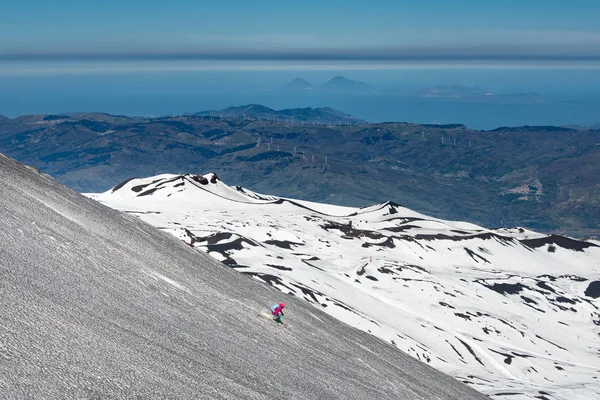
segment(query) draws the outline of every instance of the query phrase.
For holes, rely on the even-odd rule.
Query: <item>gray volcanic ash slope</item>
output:
[[[285,330],[260,315],[262,309],[282,298],[282,293],[227,268],[173,237],[129,216],[110,209],[70,190],[47,176],[40,174],[0,155],[0,286],[0,393],[10,398],[153,397],[186,398],[338,398],[475,399],[485,397],[455,380],[415,360],[377,339],[343,324],[302,301],[287,296],[289,329]]]

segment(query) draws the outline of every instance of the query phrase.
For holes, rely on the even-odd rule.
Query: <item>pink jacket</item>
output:
[[[277,316],[281,313],[283,316],[283,309],[285,306],[284,302],[279,304],[277,304],[271,307],[271,311],[272,315]]]

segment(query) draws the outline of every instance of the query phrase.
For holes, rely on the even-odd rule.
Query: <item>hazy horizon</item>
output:
[[[591,125],[600,122],[596,111],[600,105],[600,84],[594,84],[595,70],[578,70],[576,74],[572,70],[473,68],[414,68],[398,70],[334,70],[225,71],[127,72],[88,72],[76,74],[47,74],[28,76],[0,76],[0,115],[11,117],[27,114],[44,114],[74,112],[99,112],[137,116],[154,116],[189,113],[246,104],[261,104],[275,109],[330,106],[371,122],[395,121],[421,123],[461,123],[476,129],[492,129],[499,126],[580,124]],[[549,104],[483,104],[408,97],[402,95],[406,91],[450,84],[485,87],[498,94],[533,92],[547,100]],[[316,85],[322,84],[335,76],[340,76],[365,82],[378,91],[370,94],[300,93],[283,90],[286,84],[297,77],[301,77]]]
[[[28,113],[95,112],[134,115],[178,114],[250,103],[262,104],[274,108],[331,106],[372,122],[391,121],[462,123],[475,128],[492,128],[502,125],[598,124],[597,111],[600,107],[600,30],[596,16],[600,14],[600,3],[592,0],[580,0],[577,7],[567,7],[562,0],[529,1],[428,0],[420,3],[401,1],[376,4],[340,0],[266,3],[235,0],[213,3],[180,0],[171,3],[109,0],[99,3],[62,0],[55,4],[38,0],[6,0],[0,29],[0,114],[12,117]],[[408,99],[397,94],[404,90],[451,84],[488,87],[496,93],[535,93],[549,100],[549,104],[486,104],[445,102],[426,99]],[[277,90],[298,76],[320,85],[337,74],[366,82],[380,92],[369,95],[284,95]]]

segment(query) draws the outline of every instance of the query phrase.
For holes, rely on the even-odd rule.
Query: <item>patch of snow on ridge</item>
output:
[[[600,247],[597,242],[544,235],[520,228],[490,230],[470,223],[432,218],[389,202],[363,208],[341,207],[263,195],[238,187],[228,187],[213,174],[203,175],[165,175],[128,181],[119,189],[89,196],[112,207],[129,213],[172,234],[229,266],[307,301],[346,323],[379,337],[418,359],[454,376],[478,390],[495,398],[541,398],[564,399],[597,397],[600,393],[600,367],[596,361],[600,346],[600,300],[584,293],[595,293],[593,282],[600,281]],[[143,196],[138,194],[157,189]]]

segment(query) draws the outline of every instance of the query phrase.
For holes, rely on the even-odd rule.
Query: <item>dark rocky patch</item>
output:
[[[556,303],[553,299],[549,299],[550,302],[552,302],[552,304],[558,308],[563,311],[567,311],[578,312],[573,307],[569,307],[563,306],[559,304]]]
[[[558,235],[551,235],[546,237],[533,239],[523,239],[519,241],[530,248],[537,248],[542,247],[547,244],[559,246],[559,247],[580,252],[584,251],[584,249],[591,247],[600,247],[590,242],[586,242]]]
[[[439,302],[439,304],[443,306],[451,309],[455,309],[456,308],[451,305],[447,303],[443,302]]]
[[[594,281],[589,284],[584,293],[585,295],[586,296],[594,298],[599,298],[600,296],[600,281]]]
[[[505,357],[504,362],[504,363],[510,365],[512,362],[512,358],[513,360],[514,356],[509,354],[499,352],[492,349],[488,349],[491,351],[495,353]]]
[[[366,263],[362,265],[357,271],[357,275],[361,276],[365,274],[365,270],[368,263]]]
[[[464,358],[461,354],[447,339],[446,341],[451,347],[459,356],[462,360]]]
[[[222,240],[226,240],[231,238],[232,237],[232,233],[228,232],[218,232],[204,237],[200,237],[199,236],[198,241],[204,242],[204,241],[211,245],[217,243]]]
[[[402,268],[406,268],[412,270],[416,272],[421,272],[429,274],[429,271],[426,269],[418,265],[408,264],[398,267],[401,272]]]
[[[471,319],[470,316],[467,315],[462,313],[454,313],[454,315],[464,319],[468,321],[472,320]]]
[[[157,185],[155,186],[157,187],[161,187],[169,183],[175,182],[175,181],[179,180],[183,180],[183,176],[181,175],[175,177],[170,179],[164,180]],[[181,184],[179,185],[180,187],[181,185]],[[174,186],[177,187],[177,185]],[[184,184],[183,182],[181,183]]]
[[[190,178],[194,181],[201,184],[202,185],[206,185],[209,183],[208,179],[201,175],[194,175]]]
[[[572,281],[580,282],[584,282],[588,280],[587,278],[581,277],[574,275],[562,275],[558,278],[573,280]]]
[[[484,365],[480,359],[475,353],[469,345],[457,337],[455,338],[464,345],[472,356],[482,365]]]
[[[565,369],[563,368],[562,367],[558,365],[554,365],[554,366],[557,370],[561,370],[561,371]]]
[[[151,184],[141,184],[143,185],[138,185],[131,188],[131,190],[137,193],[141,192],[143,189],[150,185]]]
[[[308,260],[304,260],[303,258],[302,262],[311,267],[317,269],[321,271],[325,271],[323,269],[319,267],[308,262]]]
[[[538,303],[532,299],[526,296],[522,295],[520,296],[526,303],[531,304],[535,304],[537,305]]]
[[[471,250],[465,247],[464,248],[464,249],[467,253],[475,262],[479,263],[479,260],[478,262],[477,258],[481,259],[485,263],[490,263],[488,260]]]
[[[515,357],[528,358],[535,358],[535,357],[530,355],[518,353],[513,351],[512,353]]]
[[[405,231],[411,229],[416,228],[420,228],[419,226],[413,225],[404,225],[400,226],[397,226],[385,228],[385,230],[390,231],[396,233]]]
[[[542,313],[546,313],[546,311],[539,308],[535,307],[532,305],[528,303],[525,303],[525,305],[537,311]]]
[[[410,222],[420,221],[424,221],[426,219],[415,217],[394,217],[390,218],[387,218],[386,221],[391,221],[400,220],[400,224],[404,224]],[[362,209],[370,206],[364,206],[366,207],[361,207],[361,209]],[[357,213],[352,213],[354,214],[349,214],[352,215],[357,215]]]
[[[480,246],[479,245],[478,250],[481,252],[485,254],[487,254],[491,255],[491,253],[487,248]]]
[[[263,242],[266,244],[273,245],[285,249],[292,250],[292,246],[304,246],[304,244],[302,243],[298,243],[289,241],[271,240],[267,240]]]
[[[551,344],[560,349],[563,350],[567,351],[567,349],[556,344],[538,335],[534,335],[538,338],[550,344]]]
[[[369,275],[364,276],[368,279],[372,280],[373,281],[378,281],[378,279],[373,276]]]
[[[139,197],[150,195],[156,191],[160,189],[161,188],[154,188],[147,190],[136,196]]]
[[[500,333],[502,332],[495,328],[493,328],[483,327],[482,329],[484,332],[485,333],[489,335],[492,330],[498,335],[502,334]]]
[[[184,231],[188,237],[190,241],[190,245],[194,246],[192,245],[198,241],[198,239],[189,229],[185,228],[184,227]]]
[[[541,281],[537,281],[539,282],[536,282],[536,285],[541,288],[548,291],[555,293],[555,290],[551,287],[545,282]]]
[[[309,296],[316,304],[320,304],[318,300],[315,295],[316,294],[321,295],[319,296],[324,296],[324,294],[320,292],[297,283],[291,283],[291,285],[301,290],[302,292],[305,296]]]
[[[352,220],[347,224],[342,224],[335,222],[331,221],[327,221],[327,223],[319,226],[323,229],[328,231],[331,230],[338,230],[342,232],[346,238],[358,238],[362,236],[367,237],[371,239],[381,239],[384,235],[375,231],[356,229],[352,226]]]
[[[112,189],[112,193],[113,193],[120,189],[124,186],[129,182],[137,178],[131,178],[122,182],[116,186]]]
[[[288,271],[292,271],[292,268],[279,265],[269,264],[265,264],[265,265],[279,270]]]
[[[451,230],[450,231],[455,233],[467,235],[471,233],[460,230],[453,229]]]
[[[527,288],[527,286],[525,286],[520,283],[511,284],[507,283],[495,283],[491,285],[486,283],[478,282],[486,287],[500,294],[517,294],[523,290]]]
[[[389,208],[388,208],[390,216],[392,214],[396,214],[398,213],[397,208],[399,205],[395,203],[391,202],[388,202]]]
[[[160,179],[158,179],[151,182],[151,183],[139,185],[132,187],[131,190],[137,193],[141,192],[143,189],[152,184],[154,184],[160,181]],[[123,185],[129,181],[125,181],[127,182],[124,182],[120,185]],[[117,190],[116,187],[113,191],[113,192]],[[140,196],[142,195],[138,195],[138,197]],[[159,184],[157,187],[160,186]]]
[[[556,301],[563,303],[576,304],[576,301],[573,300],[563,296],[560,296],[556,298]]]
[[[509,326],[515,330],[519,330],[516,328],[508,322],[502,319],[503,318],[498,318],[498,321],[502,322],[504,325]]]
[[[206,244],[207,252],[215,251],[221,254],[225,255],[227,251],[236,250],[241,250],[244,248],[243,243],[246,243],[252,246],[256,247],[257,245],[256,243],[246,238],[239,237],[234,240],[229,242],[216,244]]]
[[[240,265],[238,264],[236,260],[232,258],[229,255],[225,254],[221,254],[223,255],[225,259],[220,262],[232,268],[239,269],[244,268],[248,268],[248,266]]]
[[[397,273],[390,269],[385,266],[383,266],[379,268],[378,267],[377,271],[384,274],[395,274]]]
[[[491,232],[484,232],[475,234],[460,236],[453,236],[442,234],[420,234],[413,236],[417,240],[445,240],[458,241],[476,239],[480,239],[487,240],[494,239],[503,245],[508,246],[514,244],[514,239],[509,237],[505,237]]]

